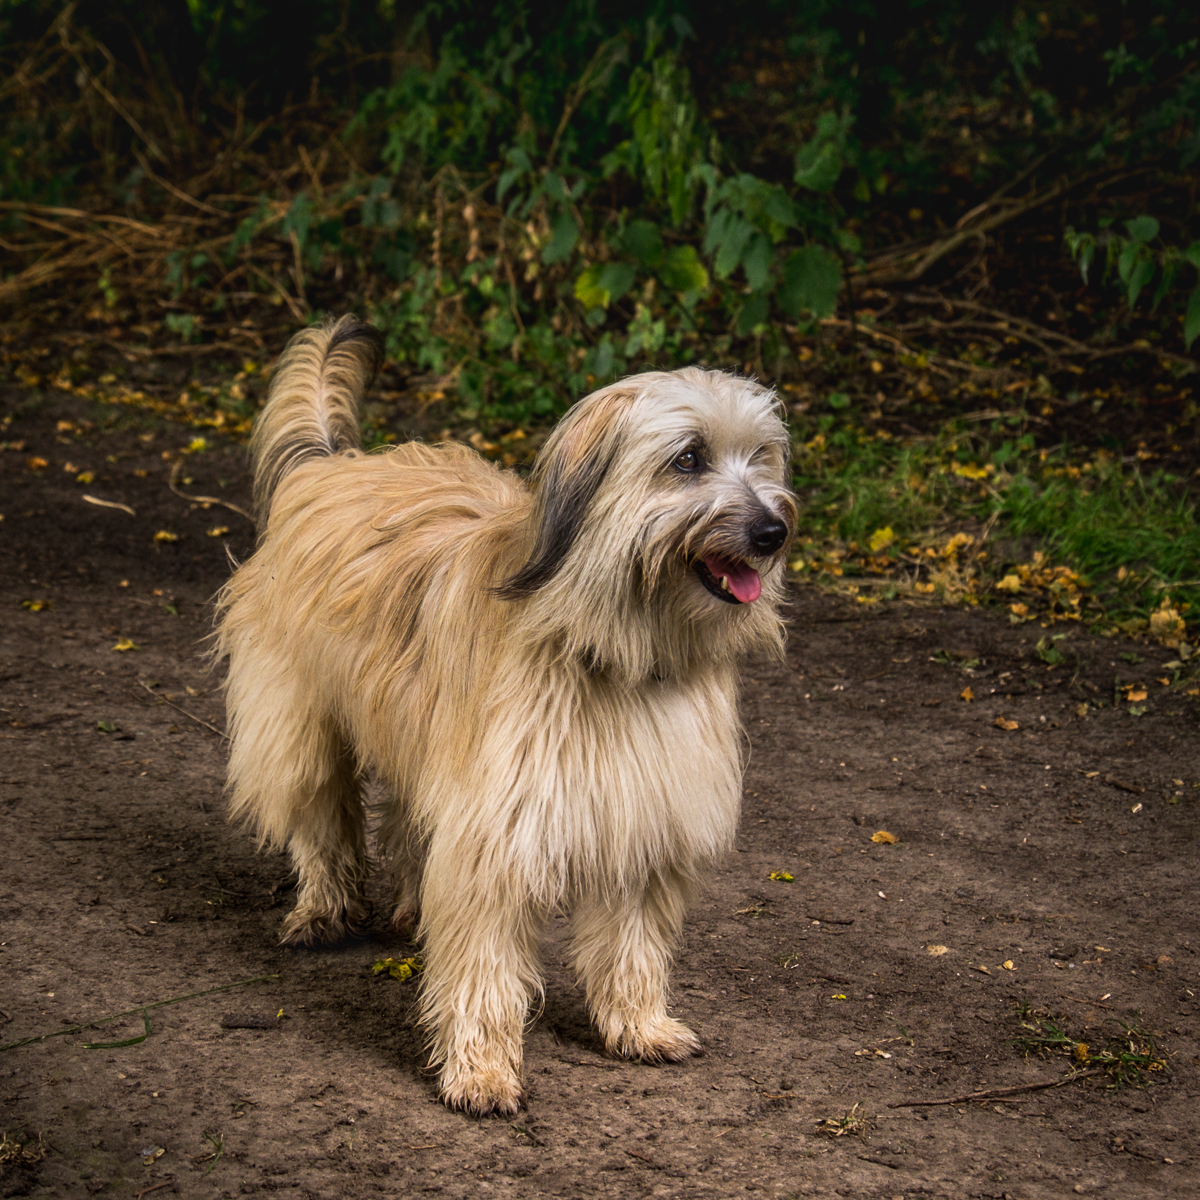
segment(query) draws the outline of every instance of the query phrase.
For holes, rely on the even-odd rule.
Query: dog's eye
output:
[[[693,448],[689,448],[678,455],[672,465],[678,470],[687,473],[693,473],[698,470],[701,464],[699,453]]]

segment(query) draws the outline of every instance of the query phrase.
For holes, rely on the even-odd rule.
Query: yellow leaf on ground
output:
[[[949,952],[949,948],[943,945],[937,944],[930,944],[925,947],[927,954],[931,956],[940,956]]]
[[[1015,963],[1011,960],[1006,960],[1000,965],[1006,970],[1011,971],[1015,970]]]
[[[389,957],[377,961],[373,964],[372,969],[376,975],[386,972],[393,978],[403,982],[421,973],[424,969],[424,965],[419,956],[414,956],[399,960]]]
[[[774,881],[789,882],[794,882],[794,876],[786,871],[778,870],[770,873],[769,878]]]
[[[1146,699],[1148,694],[1144,687],[1136,686],[1129,689],[1127,693],[1127,700],[1134,703],[1142,701]]]
[[[897,844],[898,838],[889,832],[881,830],[872,835],[871,842],[879,844]]]
[[[1021,587],[1021,581],[1018,575],[1012,574],[1008,574],[996,583],[995,587],[999,589],[1016,593]]]
[[[154,536],[154,541],[161,543],[172,543],[179,541],[179,535],[165,530],[159,530]]]
[[[993,724],[999,728],[1008,731],[1013,731],[1019,728],[1019,723],[1014,720],[1007,719],[1001,716],[996,718]]]
[[[141,649],[130,638],[120,638],[116,644],[112,648],[113,651],[123,652]]]
[[[968,685],[960,694],[960,699],[968,703],[974,700],[974,694],[972,689]]]
[[[989,464],[982,467],[975,463],[967,464],[956,464],[951,467],[953,473],[959,477],[974,480],[985,479],[995,469]]]
[[[222,537],[229,533],[229,527],[225,526],[216,526],[206,531],[208,536],[213,538]]]
[[[869,543],[869,548],[872,553],[877,553],[886,546],[892,543],[895,539],[895,534],[892,527],[888,526],[877,530],[872,534]]]

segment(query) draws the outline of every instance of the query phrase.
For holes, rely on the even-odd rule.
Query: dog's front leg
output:
[[[435,837],[423,880],[420,931],[426,968],[422,982],[422,1021],[430,1034],[431,1064],[440,1067],[440,1093],[446,1104],[477,1115],[517,1113],[522,1101],[521,1072],[523,1031],[531,999],[542,990],[536,950],[545,921],[545,908],[532,903],[519,885],[486,849],[457,846],[452,854]]]
[[[585,985],[589,1010],[608,1052],[651,1062],[680,1060],[700,1051],[700,1041],[688,1027],[667,1015],[666,1002],[670,964],[683,919],[689,889],[685,878],[670,871],[652,877],[644,887],[615,898],[598,893],[581,895],[574,905],[573,957],[576,973]]]

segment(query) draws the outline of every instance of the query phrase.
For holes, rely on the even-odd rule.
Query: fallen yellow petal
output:
[[[968,703],[974,700],[974,694],[972,689],[968,685],[960,694],[960,699]]]
[[[130,638],[120,638],[116,644],[112,648],[113,651],[123,652],[140,649]]]
[[[172,543],[179,541],[179,535],[173,533],[165,530],[159,530],[154,536],[154,541],[161,543]]]
[[[872,835],[871,842],[879,844],[895,844],[899,841],[894,835],[887,831],[881,830]]]

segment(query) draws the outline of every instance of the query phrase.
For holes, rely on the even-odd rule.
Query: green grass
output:
[[[1182,479],[1099,453],[1037,447],[1021,430],[1022,414],[1015,413],[985,429],[952,419],[930,434],[899,439],[829,415],[799,422],[794,483],[804,502],[796,564],[817,576],[856,588],[880,586],[889,578],[945,599],[1004,600],[1021,620],[1023,606],[1031,613],[1079,617],[1094,626],[1136,632],[1149,626],[1158,637],[1179,632],[1178,617],[1194,622],[1200,615],[1200,532],[1195,499]]]

